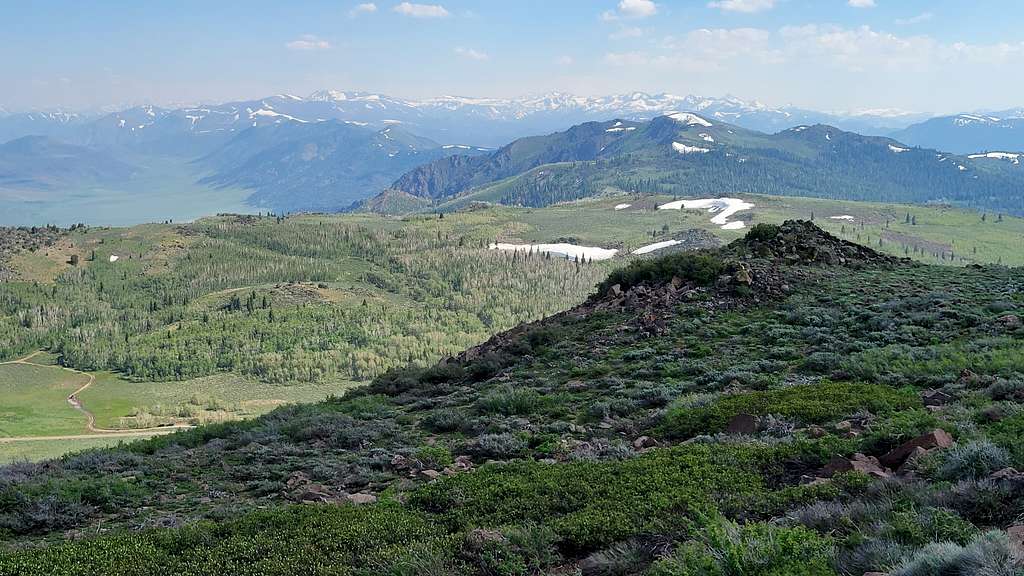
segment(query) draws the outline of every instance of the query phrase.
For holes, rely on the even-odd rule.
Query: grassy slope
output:
[[[67,396],[87,381],[84,376],[67,372],[56,367],[15,364],[0,365],[0,436],[61,435],[85,433],[85,418],[67,403]],[[0,446],[1,454],[5,446]]]
[[[296,226],[325,223],[357,225],[376,230],[396,232],[404,229],[485,239],[496,238],[540,242],[570,237],[584,244],[621,248],[624,252],[661,239],[666,225],[670,234],[691,228],[704,228],[730,241],[744,232],[720,230],[709,222],[710,215],[702,211],[658,211],[650,208],[670,198],[631,198],[619,196],[540,209],[493,208],[447,215],[443,221],[429,215],[399,219],[366,214],[297,216],[290,220]],[[925,262],[949,263],[947,251],[955,251],[964,262],[997,262],[1024,265],[1024,255],[1015,247],[1024,233],[1024,220],[1007,217],[1000,223],[993,214],[983,222],[978,214],[953,208],[933,207],[907,207],[801,198],[749,196],[757,208],[739,215],[751,224],[815,215],[817,223],[829,231],[902,257],[905,246],[923,246],[922,252],[909,255]],[[128,382],[101,372],[98,384],[83,395],[83,399],[96,414],[100,426],[140,425],[144,422],[207,421],[260,414],[282,402],[315,400],[344,390],[349,384],[343,381],[285,386],[265,385],[253,380],[228,375],[175,382]],[[25,279],[49,283],[72,268],[66,261],[73,252],[81,257],[80,267],[115,266],[104,261],[113,253],[128,259],[146,275],[164,274],[192,249],[198,237],[179,235],[173,225],[147,225],[124,229],[95,229],[69,236],[50,249],[17,254],[12,263]],[[362,280],[375,267],[357,256],[338,260],[337,277],[327,289],[318,289],[323,300],[334,306],[357,307],[366,299],[399,308],[415,305],[406,296],[384,291]],[[252,290],[274,294],[274,284],[243,285],[201,296],[190,304],[191,313],[215,312],[233,293],[243,298]],[[55,402],[42,402],[56,410],[64,410],[67,404],[55,396]],[[827,216],[854,215],[855,223],[831,220]],[[631,209],[615,212],[611,208],[622,201],[634,204]],[[917,226],[903,223],[908,211],[917,218]],[[97,263],[87,261],[94,250],[97,255]],[[602,265],[598,270],[611,269],[612,263]],[[121,420],[141,413],[142,418]],[[934,256],[943,251],[947,259]],[[566,307],[578,299],[561,303]]]
[[[8,489],[28,496],[20,506],[0,509],[0,520],[23,537],[57,536],[68,528],[135,526],[156,521],[171,511],[216,522],[134,535],[118,534],[27,552],[0,553],[0,564],[17,574],[72,573],[87,564],[100,572],[317,574],[444,573],[498,574],[573,573],[581,561],[615,574],[826,574],[888,571],[940,558],[947,574],[1015,573],[1007,564],[1006,528],[1024,514],[1024,486],[987,479],[998,468],[1024,465],[1018,437],[1024,432],[1023,331],[1000,317],[1023,309],[1021,269],[920,266],[852,261],[849,266],[772,263],[756,258],[747,260],[754,286],[705,287],[688,259],[664,260],[652,287],[678,274],[694,280],[666,306],[664,292],[625,307],[602,305],[507,334],[498,344],[450,365],[389,375],[356,394],[324,404],[283,409],[256,421],[193,431],[136,445],[132,449],[69,458],[61,464],[9,471]],[[936,427],[950,431],[960,446],[914,461],[916,476],[881,482],[856,474],[813,485],[800,482],[834,455],[883,454],[903,441]],[[345,505],[283,507],[310,489],[342,501],[346,492],[374,492],[386,502],[360,507]],[[762,416],[761,428],[750,438],[719,435],[728,419],[741,411]],[[449,467],[455,455],[469,457],[479,468],[431,483],[419,470]],[[938,410],[924,410],[919,393],[941,387],[952,399]],[[47,497],[57,498],[59,513],[42,523],[29,518],[34,506]],[[639,452],[631,441],[653,435],[659,447]],[[727,261],[748,253],[741,246],[721,255]],[[641,277],[644,268],[626,272],[615,281]],[[102,484],[81,492],[104,471]],[[864,429],[852,436],[844,420]]]

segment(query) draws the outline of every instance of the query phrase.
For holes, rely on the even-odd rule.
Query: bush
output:
[[[492,458],[513,458],[522,456],[527,447],[526,441],[518,435],[510,433],[501,433],[497,434],[485,434],[478,437],[473,450],[480,456]]]
[[[820,424],[852,414],[861,410],[867,410],[875,414],[883,414],[920,405],[920,400],[911,392],[880,385],[824,382],[819,384],[799,385],[773,390],[722,396],[709,405],[693,408],[682,406],[671,406],[661,427],[664,433],[675,438],[687,438],[700,434],[710,434],[722,431],[733,417],[742,413],[761,416],[776,415],[805,424]]]
[[[832,567],[833,546],[831,541],[804,527],[787,528],[761,523],[752,523],[740,526],[732,522],[720,521],[704,529],[702,539],[688,542],[679,547],[670,558],[657,563],[648,573],[652,576],[729,576],[741,574],[745,576],[823,576],[837,574]]]
[[[1009,451],[1012,457],[1014,465],[1020,468],[1024,468],[1024,443],[1021,442],[1021,438],[1024,438],[1024,412],[998,422],[992,425],[987,432],[990,440],[1001,447]]]
[[[439,446],[422,446],[416,450],[414,456],[423,468],[442,468],[453,464],[453,457],[451,453],[447,448]]]
[[[598,294],[604,294],[612,286],[618,284],[624,291],[634,286],[645,283],[667,283],[675,276],[699,285],[710,285],[725,269],[725,264],[717,257],[711,254],[693,253],[677,253],[660,258],[639,260],[611,273],[605,281],[598,285]]]
[[[425,417],[422,424],[424,428],[434,432],[441,433],[453,432],[464,429],[468,423],[468,419],[465,413],[461,409],[453,408],[444,408],[432,412]]]
[[[1020,576],[1020,565],[1014,561],[1010,543],[1006,533],[999,531],[991,531],[980,536],[965,547],[949,542],[934,543],[926,546],[892,572],[893,576]]]
[[[412,507],[440,515],[452,531],[474,526],[498,526],[535,522],[551,526],[569,553],[584,553],[598,550],[641,534],[679,535],[699,528],[704,512],[721,508],[752,510],[785,505],[787,499],[800,497],[794,492],[771,493],[762,480],[761,471],[795,455],[802,448],[794,444],[772,449],[761,445],[690,445],[652,451],[624,461],[575,462],[553,465],[530,461],[484,466],[470,474],[461,474],[424,486],[409,498]]]
[[[508,416],[533,414],[541,405],[543,401],[537,392],[528,388],[519,388],[505,387],[489,394],[479,399],[477,403],[478,409],[485,413],[495,413]]]
[[[766,223],[759,223],[752,227],[747,233],[745,237],[746,241],[767,241],[773,239],[778,235],[780,228],[778,225]]]
[[[943,460],[938,469],[937,475],[940,479],[949,481],[972,480],[984,478],[996,471],[1009,466],[1010,456],[1006,450],[986,440],[959,445],[947,450],[942,453]]]

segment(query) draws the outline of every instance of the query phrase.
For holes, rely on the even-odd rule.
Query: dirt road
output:
[[[133,429],[108,429],[95,426],[95,416],[82,405],[79,395],[95,382],[95,377],[91,374],[67,367],[56,365],[35,364],[30,360],[44,351],[37,351],[24,357],[15,360],[0,362],[0,365],[9,364],[19,364],[50,367],[81,375],[87,378],[86,382],[67,397],[67,402],[87,418],[86,427],[90,434],[73,435],[0,437],[0,443],[48,440],[59,440],[131,437],[147,437],[152,435],[169,433],[180,430],[194,428],[190,425],[180,424],[147,428]]]

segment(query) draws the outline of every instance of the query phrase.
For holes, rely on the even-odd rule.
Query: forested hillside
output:
[[[427,364],[525,320],[540,318],[584,297],[602,272],[599,266],[580,265],[487,251],[489,238],[470,228],[458,230],[433,216],[414,226],[370,226],[309,216],[304,218],[226,217],[183,226],[138,227],[125,232],[79,229],[67,236],[75,263],[52,282],[13,281],[0,284],[0,355],[9,359],[44,347],[60,355],[63,363],[84,370],[113,370],[138,380],[179,380],[228,370],[270,382],[309,382],[335,377],[366,380],[402,364]]]
[[[321,404],[283,408],[255,421],[202,428],[122,447],[0,469],[0,572],[7,574],[463,574],[826,575],[878,573],[897,575],[1019,575],[1024,561],[1024,481],[1022,368],[1024,273],[1001,266],[937,267],[889,257],[825,233],[806,221],[761,225],[723,249],[637,261],[609,275],[585,304],[540,322],[517,327],[434,367],[393,370],[365,388]]]
[[[391,186],[394,190],[430,201],[433,208],[448,209],[481,200],[511,205],[537,206],[613,193],[651,193],[703,197],[747,193],[922,204],[941,202],[1024,215],[1024,172],[1019,165],[904,146],[893,139],[863,136],[824,125],[804,126],[769,135],[682,112],[643,123],[615,121],[585,124],[548,136],[519,140],[487,156],[473,158],[456,156],[428,164],[405,174]],[[369,209],[389,204],[366,202]]]

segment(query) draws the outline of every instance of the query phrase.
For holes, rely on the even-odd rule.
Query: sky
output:
[[[887,108],[936,113],[1024,107],[1024,13],[1018,0],[509,0],[338,1],[230,1],[0,0],[0,106],[10,111],[59,108],[85,110],[140,104],[174,105],[256,98],[278,93],[305,95],[319,89],[362,90],[415,99],[446,95],[513,97],[557,91],[587,96],[637,92],[733,96],[779,106],[793,105],[830,112]]]

